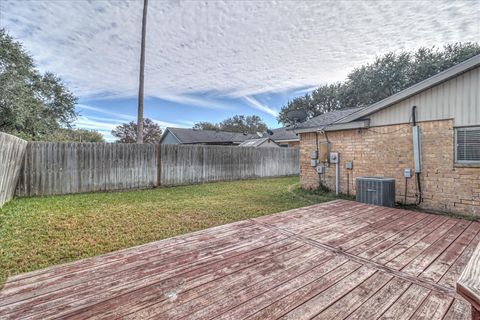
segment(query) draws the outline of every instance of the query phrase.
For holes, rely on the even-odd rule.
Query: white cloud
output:
[[[90,117],[86,116],[79,116],[73,124],[78,128],[91,130],[95,130],[101,133],[104,137],[107,142],[112,142],[116,139],[111,135],[111,130],[113,130],[116,126],[120,124],[120,122],[116,123],[117,124],[103,121],[99,121]]]
[[[210,109],[218,109],[231,110],[232,107],[224,103],[212,99],[204,98],[206,97],[200,98],[194,97],[183,94],[152,94],[152,96],[165,100],[182,104],[187,105]]]
[[[437,1],[433,4],[427,1],[213,1],[150,1],[147,30],[146,95],[165,97],[177,102],[193,103],[201,107],[224,108],[229,106],[207,102],[191,101],[191,93],[215,91],[234,97],[251,96],[260,93],[310,86],[325,82],[342,80],[349,70],[387,51],[429,46],[461,41],[477,41],[480,33],[480,7],[477,1]],[[42,70],[50,70],[60,75],[77,95],[84,97],[98,95],[122,97],[135,96],[137,91],[142,1],[28,1],[0,0],[0,25],[23,42]],[[268,107],[262,111],[273,114]]]
[[[275,110],[267,106],[262,104],[257,100],[252,97],[244,97],[243,99],[251,106],[256,109],[262,111],[271,115],[275,117],[278,115],[278,112]]]
[[[186,128],[191,127],[195,124],[192,122],[186,122],[188,121],[182,122],[171,122],[154,119],[151,120],[153,121],[162,127],[163,129],[167,127],[175,127]]]
[[[313,91],[318,87],[316,86],[312,86],[304,89],[296,90],[294,93],[298,95],[303,94],[309,93]]]
[[[136,117],[129,115],[111,111],[105,110],[105,109],[87,105],[82,104],[78,104],[77,107],[80,111],[85,110],[93,111],[94,112],[112,116],[114,117],[114,119],[125,121],[132,121],[136,120]]]

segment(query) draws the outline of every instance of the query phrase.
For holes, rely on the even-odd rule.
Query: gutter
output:
[[[364,119],[366,120],[361,120],[357,121],[342,123],[333,123],[329,125],[326,125],[322,127],[316,127],[300,129],[296,129],[295,132],[298,133],[305,133],[323,131],[336,131],[345,130],[356,129],[369,128],[370,120],[368,119]]]
[[[296,139],[282,139],[284,140],[278,139],[272,139],[273,141],[278,142],[297,142],[301,140],[298,138]]]

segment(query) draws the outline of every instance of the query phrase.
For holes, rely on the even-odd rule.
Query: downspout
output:
[[[413,147],[414,163],[416,179],[417,187],[416,201],[416,205],[419,205],[423,201],[421,184],[420,180],[421,168],[421,133],[420,128],[417,124],[416,119],[416,111],[417,107],[413,105],[412,110],[412,127]]]

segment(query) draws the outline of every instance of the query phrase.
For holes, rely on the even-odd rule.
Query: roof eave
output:
[[[171,130],[167,127],[163,133],[159,141],[159,143],[160,145],[166,136],[167,135],[167,131],[171,133],[169,134],[172,134],[175,139],[180,143],[178,144],[183,144],[183,143]]]
[[[301,140],[297,137],[298,138],[288,139],[270,139],[273,140],[275,142],[293,142]]]
[[[370,119],[365,119],[363,120],[356,121],[341,123],[336,123],[322,127],[315,127],[300,129],[296,130],[297,133],[306,133],[324,131],[337,131],[344,130],[357,129],[368,128],[370,123]]]

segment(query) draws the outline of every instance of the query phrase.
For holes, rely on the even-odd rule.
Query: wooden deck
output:
[[[339,200],[209,229],[84,260],[10,278],[0,293],[0,319],[101,318],[158,319],[388,319],[470,319],[470,305],[455,292],[455,283],[480,239],[480,223],[390,208],[371,206],[354,202]]]

